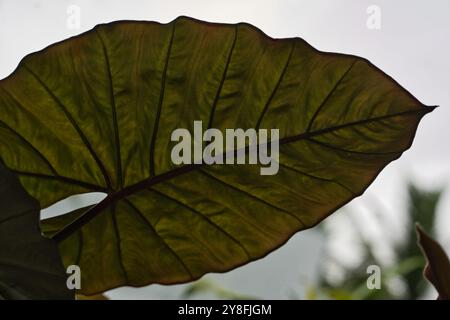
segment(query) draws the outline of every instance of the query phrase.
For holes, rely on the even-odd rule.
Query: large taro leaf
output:
[[[27,194],[21,185],[17,176],[5,168],[0,160],[0,300],[7,299],[73,299],[75,294],[66,287],[66,276],[56,242],[46,238],[42,235],[39,226],[39,203]]]
[[[367,61],[355,56],[319,52],[301,39],[272,39],[248,24],[213,24],[182,17],[168,24],[145,22],[118,22],[98,26],[91,31],[27,56],[12,75],[0,82],[0,152],[7,165],[19,174],[25,187],[44,207],[73,194],[95,191],[108,192],[108,197],[64,232],[75,231],[60,246],[65,264],[80,264],[82,273],[82,293],[91,294],[122,285],[140,286],[152,283],[179,283],[198,278],[208,272],[222,272],[259,258],[283,244],[296,232],[313,226],[340,207],[363,192],[383,168],[409,148],[421,117],[433,109],[422,104],[390,78]],[[179,128],[192,130],[194,120],[201,120],[205,128],[277,128],[280,132],[280,170],[275,176],[261,176],[258,165],[174,165],[170,159],[172,130]],[[44,222],[45,229],[51,235],[82,214],[84,209]]]

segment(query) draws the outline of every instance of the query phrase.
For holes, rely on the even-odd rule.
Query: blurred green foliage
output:
[[[371,244],[359,233],[358,240],[362,245],[363,258],[356,267],[344,269],[343,279],[337,283],[332,282],[322,273],[317,287],[308,288],[307,298],[313,299],[320,298],[343,299],[419,299],[423,296],[428,285],[422,275],[425,260],[417,243],[414,225],[417,221],[426,230],[435,235],[437,205],[443,191],[429,191],[423,190],[409,183],[408,188],[408,219],[405,225],[406,234],[399,243],[392,244],[391,250],[394,254],[395,262],[392,266],[383,267],[381,275],[383,285],[395,279],[401,281],[405,288],[400,292],[394,292],[390,286],[382,285],[380,289],[371,290],[367,288],[366,282],[369,275],[365,272],[368,265],[384,266],[383,262],[378,259]],[[388,221],[378,220],[383,230],[389,230]],[[326,237],[328,232],[324,231]]]
[[[218,299],[235,300],[255,300],[259,298],[252,296],[239,293],[226,289],[222,287],[214,281],[205,279],[201,279],[188,286],[184,292],[183,291],[182,298],[185,299],[194,298],[195,296],[204,294],[211,295]]]

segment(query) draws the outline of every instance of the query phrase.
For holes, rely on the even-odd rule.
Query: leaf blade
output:
[[[301,39],[272,39],[248,24],[210,24],[183,17],[168,24],[137,22],[119,22],[97,27],[92,31],[28,57],[24,63],[31,66],[56,98],[46,93],[19,68],[13,76],[0,82],[0,86],[20,98],[20,103],[0,93],[0,103],[12,115],[18,106],[22,122],[39,127],[40,136],[28,131],[13,117],[2,114],[1,121],[16,129],[50,161],[58,175],[52,174],[40,159],[29,163],[21,161],[7,148],[0,149],[10,168],[35,174],[21,177],[27,189],[46,206],[65,196],[88,191],[97,186],[108,193],[108,197],[85,215],[80,213],[44,222],[60,230],[78,217],[82,223],[73,222],[70,232],[84,226],[60,244],[66,264],[80,262],[83,270],[82,293],[91,294],[122,285],[142,286],[151,283],[178,283],[198,278],[208,272],[223,272],[262,257],[283,244],[296,232],[313,226],[366,189],[384,167],[410,147],[420,119],[434,108],[427,108],[394,81],[364,59],[354,56],[319,52]],[[280,172],[274,177],[260,176],[258,167],[249,165],[207,166],[197,165],[175,166],[170,160],[170,133],[176,128],[192,129],[194,119],[224,131],[228,128],[280,128]],[[45,127],[36,110],[44,107],[49,120],[55,123],[54,127]],[[36,96],[32,104],[20,89],[18,82],[25,83]],[[62,100],[68,114],[63,113],[54,100]],[[32,152],[24,145],[19,154],[25,157]],[[43,175],[59,177],[50,184]],[[113,214],[112,206],[120,208]],[[1,130],[0,139],[7,136]],[[43,192],[49,188],[55,192]]]

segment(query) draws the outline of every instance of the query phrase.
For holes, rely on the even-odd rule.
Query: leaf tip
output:
[[[424,110],[426,115],[428,113],[429,113],[435,110],[435,109],[441,107],[438,105],[435,105],[431,106],[425,106]]]

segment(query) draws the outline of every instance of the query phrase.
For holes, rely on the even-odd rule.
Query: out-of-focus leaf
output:
[[[443,299],[447,300],[450,299],[450,262],[445,252],[438,242],[425,233],[419,225],[416,226],[418,242],[427,260],[424,270],[424,275],[433,285],[436,289],[439,295],[438,299]]]
[[[240,300],[253,300],[258,299],[257,297],[235,292],[222,287],[218,284],[210,280],[204,280],[202,279],[192,284],[186,288],[182,295],[184,299],[188,298],[192,298],[197,295],[202,294],[210,294],[214,295],[217,299]]]
[[[418,223],[426,230],[432,233],[436,223],[436,209],[443,190],[424,190],[411,184],[408,187],[408,221],[405,227],[407,231],[406,239],[395,248],[397,259],[400,263],[404,260],[414,257],[421,262],[420,266],[403,275],[407,287],[405,299],[419,299],[423,294],[426,289],[426,282],[424,282],[422,272],[425,261],[421,251],[416,242],[416,231],[414,227],[414,223]]]
[[[350,292],[352,299],[403,299],[414,300],[422,298],[427,288],[426,283],[423,279],[423,267],[425,263],[425,259],[415,240],[416,232],[413,226],[414,221],[430,230],[435,229],[436,219],[436,209],[443,190],[424,190],[410,183],[408,187],[408,220],[404,227],[407,231],[405,236],[398,242],[385,242],[391,245],[396,262],[392,265],[387,265],[374,254],[372,242],[367,240],[365,235],[358,226],[358,221],[353,213],[347,216],[355,228],[355,232],[363,250],[361,262],[357,266],[345,267],[339,257],[329,256],[330,261],[325,260],[323,265],[336,264],[343,270],[342,281],[334,282],[323,274],[319,280],[320,291],[324,292],[326,297],[332,297],[333,290]],[[393,291],[393,287],[385,285],[379,290],[368,290],[366,283],[367,275],[364,269],[373,264],[381,266],[383,270],[381,283],[388,283],[400,276],[405,286],[405,290]],[[384,233],[388,238],[394,230],[390,226],[391,221],[383,219],[375,201],[371,207],[375,207],[374,212],[375,223]],[[330,237],[325,228],[325,236]]]
[[[109,300],[109,298],[103,294],[99,294],[88,296],[83,295],[79,294],[76,295],[76,300]]]
[[[74,293],[68,290],[66,283],[66,274],[55,242],[42,236],[39,227],[39,205],[37,201],[27,194],[20,184],[19,180],[13,173],[6,169],[0,160],[0,299],[73,299]]]
[[[296,232],[312,227],[365,190],[383,168],[410,147],[420,119],[434,108],[425,106],[394,81],[366,60],[355,56],[320,52],[301,39],[272,39],[248,24],[213,24],[182,17],[167,24],[144,22],[119,22],[98,26],[91,31],[26,57],[12,75],[0,82],[0,153],[9,168],[18,173],[25,187],[44,207],[70,195],[92,191],[106,192],[109,196],[83,216],[82,210],[47,221],[55,233],[79,216],[84,225],[60,244],[65,264],[79,264],[82,271],[82,294],[92,294],[122,285],[141,286],[153,283],[180,283],[196,279],[208,272],[224,272],[262,257],[283,244]],[[224,133],[226,129],[280,129],[280,168],[275,176],[261,176],[257,165],[174,165],[171,160],[171,133],[178,128],[187,128],[192,134],[194,120],[202,120],[204,128],[216,128]]]

